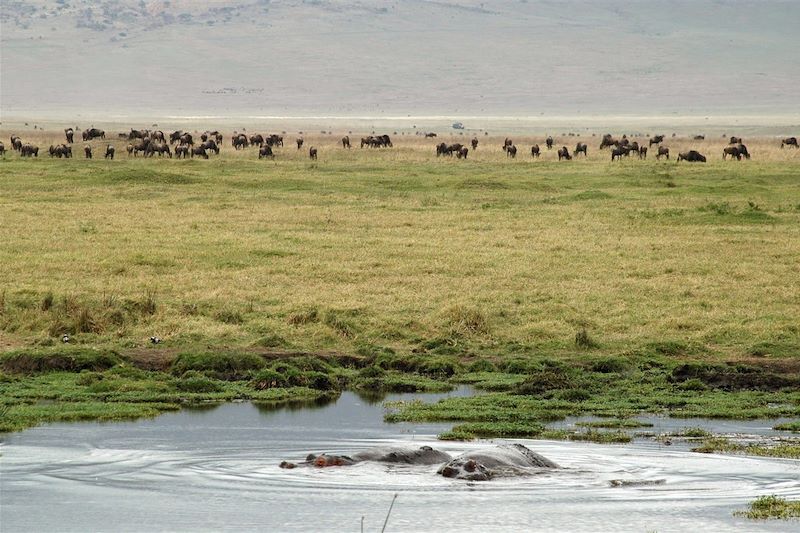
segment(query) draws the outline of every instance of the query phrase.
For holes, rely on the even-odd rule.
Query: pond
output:
[[[267,408],[243,402],[170,413],[154,419],[123,423],[80,423],[47,425],[7,436],[0,450],[0,521],[3,531],[213,531],[224,530],[303,531],[359,531],[363,521],[364,531],[380,531],[395,492],[398,496],[385,531],[718,531],[739,528],[749,531],[779,531],[796,529],[797,522],[751,522],[731,515],[757,496],[770,494],[800,498],[800,461],[691,453],[683,446],[666,447],[650,440],[618,445],[515,439],[566,468],[524,478],[471,483],[436,476],[437,467],[363,463],[344,468],[282,470],[277,465],[283,460],[301,461],[309,452],[349,452],[384,444],[428,444],[454,454],[492,444],[436,441],[436,434],[451,427],[447,424],[385,424],[383,403],[367,401],[347,391],[335,402],[318,405],[301,405]],[[611,487],[610,480],[664,481],[654,485]],[[390,395],[387,400],[419,398],[430,402],[447,394]],[[471,394],[470,389],[460,388],[449,395]],[[689,420],[683,425],[711,427]]]

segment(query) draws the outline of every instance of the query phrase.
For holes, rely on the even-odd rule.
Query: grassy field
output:
[[[395,136],[395,149],[343,149],[335,144],[341,135],[307,136],[304,150],[296,151],[290,134],[274,160],[257,161],[256,148],[234,153],[227,140],[221,155],[208,161],[129,158],[118,140],[116,161],[84,160],[80,142],[73,160],[49,159],[45,148],[61,137],[43,133],[22,136],[42,147],[43,158],[21,161],[13,151],[0,160],[0,347],[6,353],[62,351],[61,335],[69,334],[71,349],[96,348],[167,369],[179,353],[233,350],[273,357],[295,353],[428,358],[451,357],[465,365],[484,360],[499,367],[522,358],[548,358],[576,361],[605,357],[666,357],[673,361],[798,361],[800,343],[800,151],[780,148],[774,139],[745,140],[754,159],[740,162],[721,161],[724,140],[667,139],[673,159],[611,162],[608,151],[598,152],[599,138],[588,138],[589,158],[558,163],[541,138],[515,139],[520,154],[513,160],[505,158],[501,138],[480,138],[481,146],[465,160],[435,157],[434,140]],[[709,156],[708,164],[675,163],[674,155],[692,146]],[[543,146],[543,157],[534,161],[528,152],[533,141]],[[308,161],[306,147],[319,147],[319,161]],[[577,137],[555,140],[572,148]],[[94,142],[96,158],[106,143]],[[151,335],[164,340],[151,346]]]

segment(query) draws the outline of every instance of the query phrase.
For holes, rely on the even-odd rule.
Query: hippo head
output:
[[[317,456],[309,454],[305,460],[312,466],[321,468],[335,466],[345,466],[355,464],[352,458],[346,456],[322,454]]]
[[[485,481],[492,478],[492,472],[482,464],[472,459],[456,459],[442,466],[438,473],[445,477],[457,479],[463,479],[473,481]]]

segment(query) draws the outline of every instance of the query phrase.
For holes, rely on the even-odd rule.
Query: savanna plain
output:
[[[111,420],[149,416],[195,403],[241,400],[269,403],[333,397],[346,388],[372,396],[387,392],[444,390],[469,383],[482,393],[433,403],[406,402],[392,405],[387,420],[450,421],[458,424],[439,438],[522,437],[628,442],[645,426],[636,415],[745,419],[783,417],[782,429],[800,431],[800,152],[771,137],[745,139],[751,160],[721,160],[727,139],[665,138],[671,159],[629,157],[612,163],[609,150],[598,151],[600,136],[556,137],[555,148],[588,142],[588,157],[559,162],[542,137],[514,137],[520,153],[512,160],[502,149],[503,137],[479,136],[479,146],[464,159],[436,156],[436,142],[465,142],[466,137],[429,139],[393,135],[394,148],[358,148],[358,134],[350,151],[337,144],[342,135],[306,135],[304,149],[297,150],[290,133],[274,159],[258,160],[258,148],[232,149],[227,131],[221,154],[208,160],[129,157],[114,131],[115,160],[101,159],[108,141],[91,141],[96,159],[86,160],[79,141],[72,159],[48,158],[46,145],[64,142],[61,132],[29,132],[21,137],[40,146],[39,158],[24,158],[9,150],[0,161],[0,431],[16,431],[46,422],[90,419]],[[743,445],[699,431],[682,437],[698,439],[698,450],[800,458],[800,442],[789,437],[766,445]],[[549,430],[546,423],[574,415],[598,415],[601,420],[570,430]],[[708,156],[708,163],[675,162],[676,153],[692,148]],[[529,155],[534,142],[543,148],[540,159]],[[307,147],[317,147],[319,159],[310,161]]]

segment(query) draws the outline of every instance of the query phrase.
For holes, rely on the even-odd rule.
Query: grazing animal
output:
[[[184,133],[179,139],[180,144],[185,144],[191,146],[195,145],[194,144],[193,137],[190,133]]]
[[[540,148],[538,144],[536,144],[531,147],[531,156],[537,159],[540,155]]]
[[[209,159],[209,157],[205,150],[202,146],[198,146],[196,147],[192,147],[190,151],[190,155],[193,159],[195,155],[204,159]]]
[[[622,155],[628,155],[628,150],[627,150],[623,147],[618,146],[613,149],[611,153],[611,161],[617,160],[621,160]]]
[[[473,138],[471,141],[472,150],[475,151],[477,148],[479,144],[479,140],[477,138]]]
[[[267,157],[274,159],[274,154],[272,148],[268,144],[264,144],[259,150],[259,154],[258,158],[261,159]]]
[[[503,150],[506,151],[507,151],[510,146],[513,146],[513,142],[511,139],[507,138],[505,138],[503,146]]]
[[[665,156],[667,160],[668,158],[669,160],[669,148],[664,146],[658,146],[658,151],[655,158],[659,159],[663,156]]]
[[[648,150],[647,146],[641,145],[638,151],[638,155],[639,159],[646,159]]]
[[[742,156],[737,146],[728,146],[723,149],[723,161],[730,155],[732,159],[741,160]]]
[[[10,139],[11,144],[12,148],[13,149],[20,152],[23,145],[21,138],[15,135],[12,135]]]
[[[341,140],[342,147],[348,149],[352,148],[351,147],[349,136],[344,136]]]
[[[4,156],[5,154],[5,146],[1,141],[0,143],[0,156]]]
[[[654,144],[660,144],[664,139],[664,135],[657,135],[649,139],[649,146],[651,146]]]
[[[264,141],[264,137],[260,134],[255,134],[249,137],[249,143],[252,145],[261,147],[263,145]],[[245,147],[248,144],[244,144]]]
[[[733,136],[731,136],[729,140],[729,144],[733,145],[734,144],[742,144],[742,138]]]
[[[74,137],[74,132],[73,128],[68,128],[64,130],[67,143],[72,145]]]
[[[183,131],[179,130],[175,131],[169,135],[170,144],[174,144],[180,140],[184,133]]]
[[[437,137],[437,134],[433,132],[429,132],[425,134],[425,138],[433,138]]]
[[[601,150],[605,148],[614,146],[619,147],[621,143],[620,141],[614,139],[611,134],[604,134],[601,140],[601,143],[599,147]],[[628,141],[624,138],[623,140]]]
[[[237,150],[245,148],[248,146],[248,139],[246,135],[242,134],[234,134],[232,138],[232,143],[233,147]]]
[[[703,135],[696,135],[692,138],[695,140],[704,140],[705,138],[705,136]]]
[[[38,146],[27,144],[21,145],[20,154],[23,157],[38,157],[38,153],[39,149]]]
[[[97,138],[105,139],[105,131],[95,128],[91,128],[83,131],[82,134],[83,141],[88,141]]]
[[[586,158],[587,154],[587,144],[585,143],[578,142],[574,151],[574,156],[576,156],[580,153],[583,153]]]
[[[310,159],[315,160],[317,160],[318,154],[318,152],[316,148],[314,147],[310,147],[309,151],[309,155]]]
[[[552,137],[550,136],[548,136],[545,142],[546,145],[548,150],[551,150],[553,147],[554,141]]]
[[[174,151],[176,159],[177,158],[182,158],[184,159],[189,156],[190,148],[188,145],[182,144],[178,146],[177,146]]]
[[[436,153],[437,157],[441,156],[446,155],[447,148],[447,144],[443,142],[439,143],[436,147]]]
[[[461,159],[462,158],[467,159],[468,154],[469,150],[467,147],[462,147],[457,153],[457,158]]]
[[[750,158],[750,154],[745,145],[740,143],[737,147],[738,148],[741,155],[742,156],[749,160]]]
[[[517,147],[512,144],[505,147],[506,153],[507,153],[507,157],[515,158],[517,153]]]
[[[212,151],[218,155],[220,151],[220,149],[218,145],[214,139],[208,139],[200,145],[200,146],[207,151]]]
[[[296,140],[297,148],[299,151],[302,147],[304,142],[304,139],[302,138],[298,138]]]
[[[792,146],[796,148],[798,148],[798,141],[796,137],[790,137],[782,139],[781,146],[782,150],[785,146]]]
[[[571,160],[572,158],[566,146],[561,147],[563,148],[558,149],[557,156],[558,154],[558,160],[560,161],[563,159],[567,160]]]
[[[85,157],[87,159],[92,159],[92,151],[91,147],[87,145],[87,146],[84,147]]]
[[[701,154],[695,150],[691,150],[687,152],[683,152],[679,153],[677,160],[678,161],[684,160],[690,162],[706,162],[706,157]]]
[[[113,160],[114,158],[115,153],[115,149],[111,144],[107,145],[106,151],[104,157],[105,159],[109,159]]]

